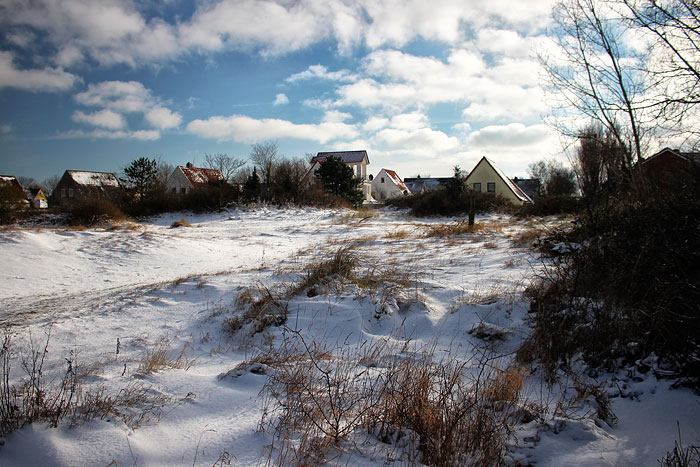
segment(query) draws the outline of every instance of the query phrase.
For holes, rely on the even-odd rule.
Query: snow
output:
[[[291,298],[287,326],[326,349],[358,348],[380,342],[411,343],[413,347],[430,346],[450,357],[468,358],[484,344],[504,355],[512,354],[526,334],[527,303],[521,293],[542,264],[533,251],[514,245],[511,237],[531,226],[503,215],[477,218],[484,228],[477,233],[445,238],[425,238],[425,226],[448,219],[413,220],[400,212],[379,210],[377,216],[359,221],[348,210],[260,209],[201,215],[183,213],[161,216],[139,224],[80,230],[41,227],[0,230],[0,322],[11,327],[15,349],[12,380],[20,380],[20,349],[42,345],[51,331],[45,374],[58,381],[65,370],[65,359],[72,351],[83,366],[85,390],[103,387],[110,394],[139,387],[168,400],[158,415],[134,427],[112,416],[78,425],[36,423],[8,435],[0,449],[0,465],[125,465],[211,465],[228,452],[236,465],[258,465],[271,441],[271,434],[259,430],[263,407],[261,391],[269,376],[263,371],[238,370],[236,366],[284,339],[280,328],[249,338],[223,332],[223,320],[236,310],[235,298],[247,286],[273,286],[288,280],[340,247],[354,242],[359,263],[391,271],[387,278],[411,278],[408,289],[367,291],[354,285]],[[686,443],[700,438],[700,408],[698,397],[686,389],[672,389],[669,381],[656,379],[651,371],[644,376],[601,375],[595,380],[613,396],[612,408],[619,421],[611,426],[590,414],[590,405],[581,404],[562,414],[555,410],[567,390],[566,383],[548,389],[537,372],[529,376],[524,397],[533,405],[543,406],[541,417],[514,427],[508,460],[526,465],[653,465],[673,447],[679,423]],[[185,347],[188,368],[168,368],[149,374],[138,374],[139,361],[164,338],[175,355]],[[357,447],[338,454],[337,465],[383,465],[386,446],[370,437]],[[192,227],[171,228],[172,223],[184,217]]]
[[[116,177],[113,173],[82,171],[70,171],[69,173],[75,182],[81,185],[88,186],[93,186],[104,187],[106,186],[119,187],[119,183]]]

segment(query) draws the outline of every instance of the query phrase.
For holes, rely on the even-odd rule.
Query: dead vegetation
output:
[[[161,337],[155,344],[153,349],[147,352],[141,360],[138,368],[137,373],[141,375],[146,375],[166,369],[180,369],[189,370],[194,363],[192,359],[187,358],[187,344],[176,354],[172,353],[170,340],[166,337]]]
[[[0,382],[0,437],[6,436],[16,430],[35,422],[45,422],[51,427],[56,427],[66,419],[70,425],[78,425],[94,419],[119,418],[131,429],[136,429],[146,423],[158,422],[164,408],[176,402],[172,397],[156,391],[151,387],[140,383],[131,383],[121,389],[115,394],[110,394],[103,385],[87,390],[82,383],[83,373],[73,350],[65,359],[65,371],[62,377],[53,380],[46,376],[44,368],[50,355],[49,348],[51,329],[46,332],[46,342],[39,347],[32,341],[28,349],[20,353],[19,358],[25,376],[17,383],[12,383],[12,373],[11,362],[15,354],[12,342],[12,336],[8,330],[3,334],[0,352],[0,368],[2,372]]]
[[[170,227],[173,228],[187,227],[191,227],[191,225],[184,217],[179,220],[172,223]]]
[[[399,347],[381,342],[356,348],[345,346],[329,350],[312,341],[308,343],[299,332],[292,331],[280,348],[274,349],[274,356],[286,355],[282,363],[275,365],[263,390],[265,402],[261,428],[273,433],[274,441],[267,454],[268,465],[314,465],[325,462],[334,451],[348,445],[361,445],[362,436],[384,442],[394,459],[403,462],[441,466],[464,465],[497,465],[502,463],[509,429],[522,401],[523,373],[515,368],[499,370],[490,358],[461,360],[449,355],[439,359],[432,348],[414,349],[407,342]]]

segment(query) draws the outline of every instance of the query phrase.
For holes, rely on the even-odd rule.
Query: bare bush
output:
[[[452,356],[437,360],[432,350],[426,349],[411,352],[405,347],[399,348],[382,343],[351,348],[345,346],[330,350],[304,340],[300,333],[294,331],[281,348],[273,350],[275,355],[296,355],[278,364],[264,388],[265,406],[261,427],[274,433],[274,443],[268,455],[268,463],[276,465],[309,465],[323,462],[333,449],[338,449],[365,433],[378,440],[393,446],[396,454],[409,461],[439,466],[474,464],[479,465],[493,465],[502,462],[510,418],[520,401],[522,386],[522,373],[516,369],[498,371],[487,357],[477,361],[460,361]]]

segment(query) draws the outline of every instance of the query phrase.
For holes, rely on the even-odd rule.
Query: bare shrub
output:
[[[186,353],[188,345],[186,343],[176,356],[171,351],[171,343],[167,337],[161,337],[155,344],[153,350],[147,352],[145,356],[141,359],[137,372],[144,375],[153,373],[167,368],[188,370],[194,364],[193,360],[187,358]]]
[[[2,339],[2,349],[0,349],[0,365],[2,372],[0,383],[0,437],[35,422],[45,422],[55,428],[64,419],[69,419],[73,426],[90,420],[112,416],[120,418],[129,428],[134,429],[149,421],[158,421],[164,407],[172,402],[172,397],[156,393],[150,387],[139,384],[130,385],[123,389],[115,396],[109,395],[103,386],[85,392],[77,373],[78,365],[73,351],[65,360],[67,366],[63,377],[58,381],[46,379],[44,371],[45,360],[49,354],[50,330],[48,330],[45,344],[39,348],[32,342],[27,352],[20,356],[21,364],[26,376],[19,384],[14,385],[10,384],[11,372],[11,357],[13,353],[10,333],[6,331]]]
[[[274,355],[295,355],[279,364],[273,364],[275,369],[262,391],[266,403],[260,428],[274,432],[274,443],[268,454],[268,463],[276,465],[311,465],[324,462],[331,450],[365,432],[390,445],[401,439],[404,445],[394,445],[395,453],[413,462],[439,466],[466,465],[495,465],[502,462],[510,417],[520,398],[523,374],[517,368],[498,372],[487,358],[477,361],[461,361],[449,356],[438,361],[430,348],[412,352],[404,346],[400,348],[382,343],[352,349],[346,346],[330,351],[304,339],[298,332],[293,332],[280,348],[274,350]]]
[[[109,201],[105,199],[95,198],[88,198],[71,207],[69,211],[70,214],[69,219],[70,224],[75,226],[79,225],[86,226],[90,226],[112,222],[123,222],[127,220],[126,216],[119,208]]]

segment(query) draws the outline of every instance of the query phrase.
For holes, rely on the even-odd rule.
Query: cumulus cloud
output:
[[[118,113],[108,109],[104,109],[102,110],[87,114],[81,111],[74,112],[72,119],[77,122],[84,123],[91,125],[114,130],[123,128],[127,125],[124,116]]]
[[[331,140],[342,138],[353,138],[358,134],[357,129],[352,125],[335,121],[325,121],[318,124],[296,124],[287,120],[275,119],[256,119],[242,115],[233,115],[228,117],[218,116],[211,117],[205,120],[198,119],[190,122],[187,126],[187,130],[191,133],[206,138],[211,138],[220,141],[234,141],[248,143],[254,143],[258,141],[269,139],[292,138],[315,141],[323,144]]]
[[[274,106],[285,105],[289,103],[289,99],[288,98],[284,93],[278,93],[273,103]]]
[[[61,68],[56,68],[46,67],[42,69],[28,69],[22,70],[17,68],[14,62],[12,52],[0,51],[0,88],[7,87],[36,92],[56,92],[68,90],[81,80],[79,77],[65,71]]]
[[[147,16],[140,10],[140,2],[115,0],[93,0],[89,2],[77,2],[73,0],[37,0],[30,2],[5,2],[2,8],[6,30],[11,32],[15,44],[28,44],[26,30],[41,32],[60,51],[56,63],[74,63],[84,55],[106,65],[121,63],[134,66],[168,61],[189,53],[207,53],[225,50],[253,50],[268,56],[297,51],[322,41],[334,41],[340,53],[347,53],[359,45],[380,49],[387,46],[403,46],[416,38],[456,45],[465,38],[465,31],[495,25],[526,31],[543,28],[542,17],[546,19],[553,0],[536,0],[527,2],[466,0],[388,0],[380,2],[372,0],[302,0],[291,2],[284,0],[216,0],[196,3],[196,8],[190,17],[181,17],[177,2],[163,5],[163,15]],[[80,53],[62,51],[67,44],[77,48]],[[499,42],[510,40],[503,36]]]
[[[178,127],[182,120],[181,115],[165,107],[142,83],[135,81],[107,81],[89,85],[87,90],[79,93],[74,96],[75,101],[83,106],[104,108],[103,110],[92,115],[100,115],[105,116],[114,114],[135,113],[142,113],[146,122],[152,127],[160,130]],[[83,113],[79,111],[79,121],[90,123]]]
[[[153,127],[161,129],[166,129],[178,127],[183,119],[180,114],[164,107],[157,106],[145,112],[145,118]]]

